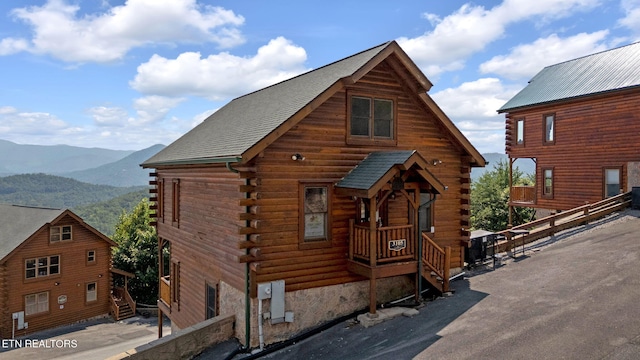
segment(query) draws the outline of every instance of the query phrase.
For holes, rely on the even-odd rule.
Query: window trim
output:
[[[618,195],[624,192],[625,186],[624,188],[623,177],[623,167],[621,166],[605,166],[602,170],[602,195],[603,199],[604,199],[608,198],[607,195],[607,183],[606,174],[607,170],[618,170],[619,178],[619,185],[620,189],[617,195]],[[614,194],[608,197],[616,196]]]
[[[333,184],[332,182],[320,181],[299,181],[299,217],[298,221],[299,225],[298,229],[299,247],[300,250],[304,250],[332,247],[332,206]],[[326,236],[322,239],[305,239],[305,227],[306,223],[305,218],[306,213],[305,210],[305,190],[308,188],[314,188],[316,187],[321,187],[326,188],[327,200],[326,222],[325,226],[326,230]]]
[[[59,276],[61,275],[61,255],[47,255],[33,258],[25,258],[23,262],[24,263],[23,276],[23,280],[29,281]],[[51,259],[57,257],[57,265],[56,263],[58,269],[56,273],[51,274]],[[42,267],[38,265],[40,261],[37,261],[42,258],[47,258],[47,265]],[[39,268],[47,268],[47,275],[39,275]],[[34,261],[36,266],[33,268],[28,268],[27,262]],[[34,276],[30,277],[27,276],[27,270],[34,270]]]
[[[554,199],[555,183],[554,185],[555,179],[555,171],[554,167],[542,167],[541,170],[542,181],[541,182],[542,186],[541,191],[542,198],[547,199]],[[546,172],[547,170],[551,171],[551,189],[550,193],[545,192],[546,186],[545,182],[546,178]]]
[[[57,226],[51,226],[49,229],[49,242],[52,243],[58,243],[72,241],[73,239],[73,229],[72,225],[61,225]],[[65,233],[66,234],[70,235],[68,239],[64,239],[64,237]],[[69,232],[64,232],[65,228],[68,228]],[[55,236],[59,236],[59,239],[55,240],[54,239]],[[56,229],[59,231],[56,233],[54,233],[54,229]]]
[[[514,146],[524,147],[525,145],[525,118],[519,118],[515,120],[515,137]],[[520,131],[522,134],[522,141],[520,141]]]
[[[556,134],[557,122],[557,118],[555,113],[548,113],[543,115],[542,123],[542,127],[543,135],[542,133],[543,144],[546,145],[552,145],[556,143]],[[547,126],[547,118],[551,116],[553,120],[551,131],[551,140],[548,139]]]
[[[398,137],[397,133],[398,123],[397,96],[386,95],[371,93],[364,93],[352,91],[347,91],[346,128],[346,143],[352,145],[369,145],[373,144],[385,146],[396,146]],[[370,100],[370,109],[371,109],[369,121],[369,136],[353,135],[351,133],[351,124],[352,100],[354,97],[359,98],[366,98]],[[391,130],[392,134],[390,138],[376,136],[374,135],[375,123],[374,104],[376,100],[390,101],[392,105],[392,119]]]
[[[218,284],[216,283],[212,284],[206,281],[205,282],[205,319],[210,319],[218,316],[219,310],[219,297]],[[209,291],[210,287],[215,293],[215,298],[213,299],[214,309],[214,316],[209,316],[210,314],[209,312],[210,308],[209,303],[210,305],[209,298]]]
[[[89,265],[95,265],[97,262],[97,251],[94,249],[90,249],[86,251],[86,264]],[[90,260],[90,253],[93,252],[93,260]]]
[[[172,182],[172,225],[179,228],[180,216],[180,179],[173,179]]]
[[[165,191],[164,187],[165,183],[164,179],[158,179],[157,182],[157,199],[156,210],[157,220],[160,222],[164,222],[164,211]]]
[[[85,303],[87,304],[94,303],[98,301],[98,282],[96,281],[93,281],[85,283]],[[93,292],[95,295],[95,299],[91,300],[89,300],[89,290],[88,288],[90,284],[94,284],[95,288]]]
[[[172,261],[171,263],[172,265],[170,277],[171,302],[176,304],[178,311],[180,310],[180,261]]]
[[[48,314],[50,311],[50,296],[49,291],[44,291],[42,292],[41,292],[29,294],[24,295],[23,300],[24,298],[24,305],[25,317],[28,317]],[[46,294],[46,298],[47,310],[37,311],[39,302],[38,301],[38,297],[43,294]],[[30,313],[28,311],[27,297],[35,296],[35,300],[36,312]]]

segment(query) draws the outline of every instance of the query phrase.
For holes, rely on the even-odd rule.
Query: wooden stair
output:
[[[422,267],[421,276],[438,291],[442,294],[449,291],[449,277],[451,253],[451,248],[449,247],[442,248],[439,246],[424,233],[422,235],[423,239],[422,258]]]
[[[116,321],[121,320],[127,318],[133,317],[135,314],[133,310],[129,304],[125,301],[119,301],[118,304],[119,310],[118,315],[118,319],[117,317]]]

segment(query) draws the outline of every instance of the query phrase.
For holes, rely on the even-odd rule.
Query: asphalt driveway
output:
[[[351,320],[340,324],[276,352],[261,355],[265,359],[479,359],[640,359],[640,228],[640,211],[631,210],[588,226],[566,231],[554,237],[540,240],[528,247],[525,255],[494,270],[472,271],[451,284],[456,294],[429,302],[413,318],[399,317],[367,329]],[[200,359],[220,358],[221,354],[212,349],[202,355]],[[247,359],[248,355],[238,354],[234,359]]]

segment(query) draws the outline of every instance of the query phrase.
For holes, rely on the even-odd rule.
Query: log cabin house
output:
[[[6,339],[109,314],[112,306],[111,283],[111,247],[116,245],[113,241],[86,223],[79,217],[69,210],[0,204],[0,336]],[[117,276],[132,276],[124,272],[117,272]]]
[[[640,183],[640,153],[637,146],[640,129],[640,42],[546,67],[531,79],[528,85],[497,111],[506,114],[506,152],[509,157],[510,172],[518,159],[529,158],[536,162],[536,186],[511,186],[510,199],[510,213],[514,206],[532,207],[543,210],[543,214],[569,209],[629,191]]]
[[[181,329],[217,315],[236,314],[236,337],[248,347],[285,340],[294,334],[327,321],[368,307],[370,316],[376,316],[376,305],[413,293],[417,298],[422,286],[421,276],[441,291],[447,291],[449,271],[462,268],[464,249],[469,239],[470,168],[485,165],[484,159],[426,92],[433,86],[396,42],[391,41],[231,101],[185,135],[143,163],[142,167],[155,169],[151,182],[159,241],[160,273],[159,310],[170,318],[173,329]]]

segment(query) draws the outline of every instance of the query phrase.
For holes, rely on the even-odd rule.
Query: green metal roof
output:
[[[159,165],[176,165],[174,164],[229,162],[229,159],[237,158],[272,132],[338,81],[353,74],[392,43],[390,41],[341,60],[263,89],[243,96],[233,100],[210,116],[203,122],[174,142],[143,163],[142,167],[153,167]]]
[[[602,93],[640,86],[640,42],[546,67],[531,79],[528,85],[499,109],[498,114],[514,109]]]
[[[23,242],[44,225],[54,220],[66,210],[57,209],[30,207],[4,204],[0,204],[0,260],[3,259]]]
[[[342,179],[335,186],[339,187],[355,189],[368,190],[389,171],[396,165],[404,164],[416,151],[381,151],[371,153],[354,168]]]

